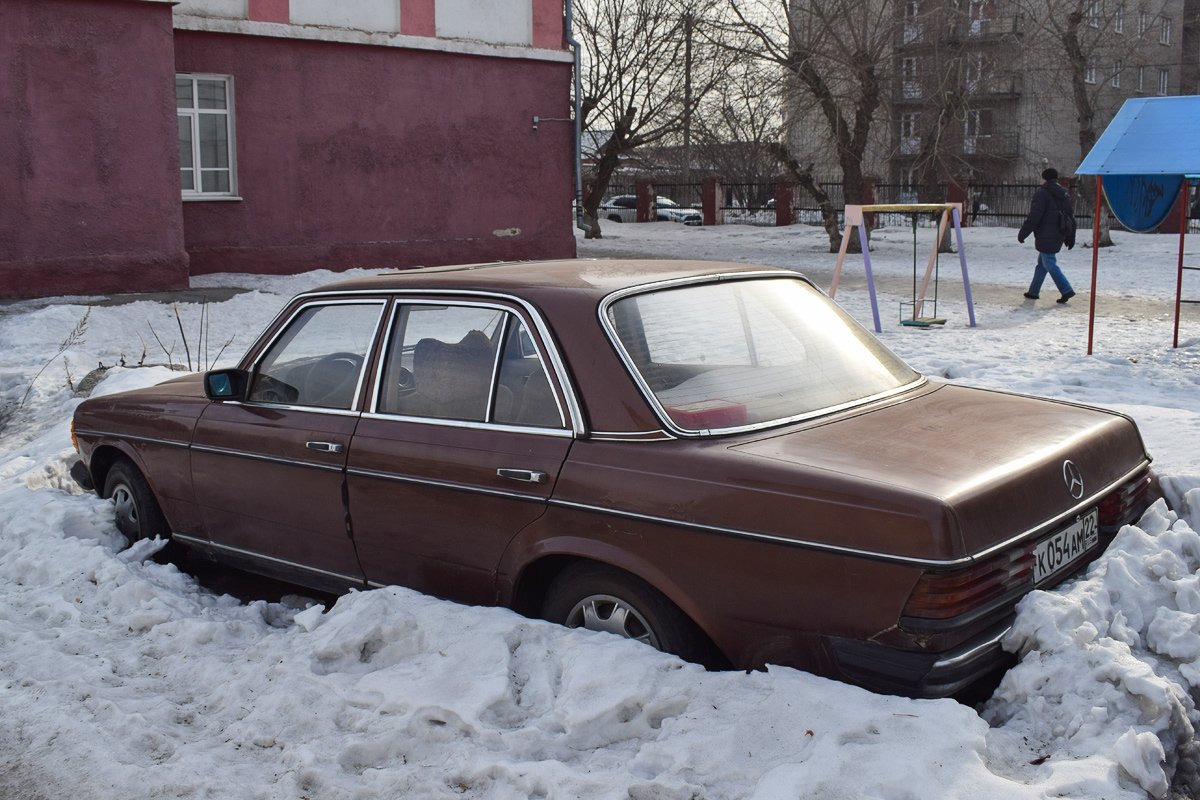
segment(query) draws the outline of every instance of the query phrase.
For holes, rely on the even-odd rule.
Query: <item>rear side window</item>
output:
[[[258,402],[348,410],[353,407],[361,381],[362,371],[372,344],[384,303],[341,303],[308,306],[298,312],[262,358],[254,375],[248,400]]]
[[[552,428],[563,428],[562,416],[538,351],[520,318],[501,308],[461,305],[403,304],[396,309],[379,395],[377,412],[412,417]]]

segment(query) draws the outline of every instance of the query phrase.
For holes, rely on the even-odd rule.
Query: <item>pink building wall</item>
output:
[[[571,226],[571,130],[568,124],[532,126],[532,116],[564,116],[569,100],[570,64],[329,42],[177,31],[175,41],[177,70],[234,75],[239,202],[187,202],[182,209],[192,274],[219,272],[289,273],[312,269],[387,268],[497,260],[575,257],[575,241]]]
[[[67,293],[170,289],[187,286],[188,269],[184,243],[178,174],[178,151],[172,80],[173,61],[171,5],[162,3],[85,0],[1,0],[0,5],[0,297],[29,297]]]

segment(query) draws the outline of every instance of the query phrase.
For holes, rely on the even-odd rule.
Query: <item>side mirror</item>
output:
[[[206,372],[203,377],[204,391],[208,399],[215,401],[237,400],[246,400],[249,373],[245,370],[231,368]]]

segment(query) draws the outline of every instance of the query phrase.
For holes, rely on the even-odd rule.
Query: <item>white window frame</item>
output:
[[[1116,4],[1113,20],[1113,29],[1115,33],[1123,33],[1124,24],[1125,4],[1124,2]]]
[[[1164,16],[1160,18],[1160,30],[1159,43],[1165,45],[1170,45],[1171,35],[1171,22],[1170,18]]]
[[[1138,20],[1138,37],[1142,39],[1149,25],[1149,15],[1144,12],[1140,12]]]
[[[186,168],[180,160],[181,198],[186,201],[223,200],[242,200],[238,195],[237,174],[234,81],[232,75],[181,72],[176,74],[176,80],[189,78],[192,82],[193,108],[177,108],[177,118],[187,120],[191,130],[193,189],[182,189],[182,174]],[[228,150],[228,167],[215,168],[202,166],[200,159],[200,132],[199,123],[201,115],[224,117]],[[197,81],[216,81],[225,84],[225,109],[202,109],[197,106]],[[222,171],[227,169],[229,174],[229,187],[227,191],[203,191],[202,172]]]
[[[1168,94],[1169,86],[1169,70],[1160,68],[1158,71],[1158,95],[1165,96]]]
[[[1096,64],[1094,59],[1090,59],[1087,63],[1084,74],[1084,82],[1088,84],[1096,84]]]
[[[1100,0],[1093,0],[1087,7],[1084,15],[1088,25],[1093,28],[1099,28],[1101,20],[1101,5]]]
[[[1137,86],[1136,88],[1138,92],[1144,92],[1144,72],[1145,68],[1143,66],[1139,66],[1137,72]]]
[[[1120,88],[1121,79],[1121,74],[1123,67],[1123,60],[1118,59],[1114,62],[1112,71],[1111,86],[1114,88]]]

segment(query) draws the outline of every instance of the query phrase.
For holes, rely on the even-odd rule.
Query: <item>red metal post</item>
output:
[[[1096,175],[1096,192],[1093,219],[1093,237],[1091,286],[1089,304],[1088,343],[1087,354],[1091,355],[1093,351],[1093,341],[1096,295],[1099,242],[1099,234],[1101,215],[1103,211],[1102,202],[1102,175]]]
[[[1173,348],[1178,348],[1178,336],[1180,317],[1182,282],[1186,230],[1188,225],[1188,180],[1185,176],[1182,181],[1180,199],[1180,236],[1178,262],[1177,289],[1174,325]]]

